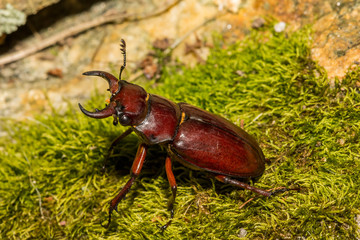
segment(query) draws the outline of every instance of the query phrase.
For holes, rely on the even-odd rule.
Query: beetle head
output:
[[[123,80],[118,81],[115,76],[111,75],[110,73],[99,71],[91,71],[83,73],[85,75],[99,76],[105,79],[109,82],[109,90],[111,94],[110,101],[108,105],[104,109],[100,110],[96,109],[95,112],[90,112],[86,110],[79,104],[81,111],[86,115],[93,118],[104,118],[112,116],[114,117],[114,126],[120,121],[120,124],[125,126],[132,125],[137,125],[145,118],[146,114],[146,102],[147,94],[145,90],[141,87],[127,82]]]
[[[126,64],[125,41],[122,39],[121,50],[124,56],[124,63],[120,70],[119,79],[109,73],[101,71],[91,71],[83,73],[83,75],[92,76],[98,76],[104,78],[109,83],[109,87],[108,91],[110,91],[111,95],[108,105],[104,109],[100,110],[96,109],[95,112],[90,112],[86,110],[79,103],[80,110],[86,115],[93,118],[104,118],[108,117],[113,116],[114,118],[113,124],[116,125],[119,121],[121,125],[127,126],[139,124],[145,117],[147,112],[147,94],[145,90],[141,87],[127,82],[121,79],[121,74]]]

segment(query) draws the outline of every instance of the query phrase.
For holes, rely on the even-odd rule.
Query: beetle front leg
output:
[[[117,207],[119,203],[125,196],[130,189],[134,181],[141,171],[146,155],[147,150],[148,146],[144,143],[141,143],[138,148],[136,156],[132,165],[131,172],[131,177],[125,185],[117,195],[116,197],[115,197],[110,201],[109,214],[108,224],[104,225],[105,229],[106,228],[110,225],[111,219],[111,215],[114,209],[115,210],[117,211]]]
[[[165,168],[168,180],[171,187],[172,193],[172,195],[168,203],[168,209],[170,212],[170,219],[165,225],[161,226],[160,227],[160,228],[163,232],[171,223],[174,216],[174,206],[176,195],[177,190],[177,186],[176,182],[175,177],[172,170],[172,162],[170,157],[168,155],[165,161]]]
[[[124,138],[133,132],[133,129],[131,128],[129,128],[118,137],[115,139],[114,139],[109,148],[103,164],[102,171],[105,171],[106,167],[106,164],[109,158],[113,151],[113,148]]]

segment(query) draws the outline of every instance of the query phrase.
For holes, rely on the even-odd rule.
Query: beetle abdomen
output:
[[[264,161],[264,155],[254,139],[241,129],[227,120],[187,104],[180,104],[181,110],[185,112],[188,117],[179,127],[177,134],[174,138],[170,148],[171,153],[176,156],[179,161],[194,169],[204,170],[219,174],[241,178],[256,177],[261,176],[265,168]]]

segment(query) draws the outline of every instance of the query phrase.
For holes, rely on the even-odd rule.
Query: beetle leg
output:
[[[161,226],[160,227],[160,228],[163,232],[171,223],[174,216],[174,204],[176,196],[177,188],[176,180],[175,179],[172,169],[172,162],[170,157],[168,155],[165,161],[165,168],[168,180],[171,187],[172,193],[172,195],[168,203],[168,209],[170,212],[170,219],[165,225]]]
[[[108,152],[105,158],[102,169],[103,173],[105,171],[107,162],[109,158],[113,152],[113,148],[124,138],[130,134],[132,133],[133,129],[131,128],[129,128],[118,137],[114,140],[113,141],[110,146],[108,150]]]
[[[173,218],[174,212],[173,207],[174,209],[174,204],[176,196],[177,188],[175,177],[172,170],[172,162],[170,157],[168,155],[165,162],[165,168],[168,180],[171,187],[172,195],[168,203],[168,210],[170,210],[171,214],[171,218]]]
[[[222,175],[218,175],[214,177],[221,182],[225,183],[249,190],[263,196],[269,197],[274,193],[268,191],[251,186],[250,185],[237,180],[231,178],[227,176]]]
[[[107,228],[108,227],[111,221],[111,215],[114,209],[115,210],[117,211],[117,206],[121,200],[122,200],[130,189],[134,181],[139,174],[142,168],[145,158],[148,146],[144,143],[141,143],[138,148],[136,156],[132,165],[131,172],[131,177],[125,185],[117,195],[110,202],[108,223],[103,227]]]

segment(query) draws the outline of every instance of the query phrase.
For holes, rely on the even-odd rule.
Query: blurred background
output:
[[[279,22],[278,31],[295,30],[307,24],[313,25],[313,37],[312,58],[327,70],[331,85],[336,77],[341,79],[349,67],[360,62],[360,18],[359,13],[360,5],[359,1],[313,0],[302,1],[288,0],[277,1],[273,0],[169,0],[153,1],[149,0],[125,1],[110,0],[106,1],[90,0],[1,0],[0,8],[0,117],[10,117],[21,119],[50,110],[50,103],[61,112],[68,102],[75,104],[88,98],[95,88],[106,88],[106,82],[98,78],[86,79],[80,74],[89,70],[103,70],[117,74],[122,61],[119,44],[122,37],[127,43],[127,67],[123,78],[131,81],[140,78],[146,80],[158,78],[161,73],[161,66],[154,56],[154,48],[173,53],[167,62],[193,66],[206,60],[209,50],[212,46],[212,37],[214,33],[222,35],[225,41],[234,42],[243,38],[248,34],[250,29],[261,27],[266,18],[274,18]]]

